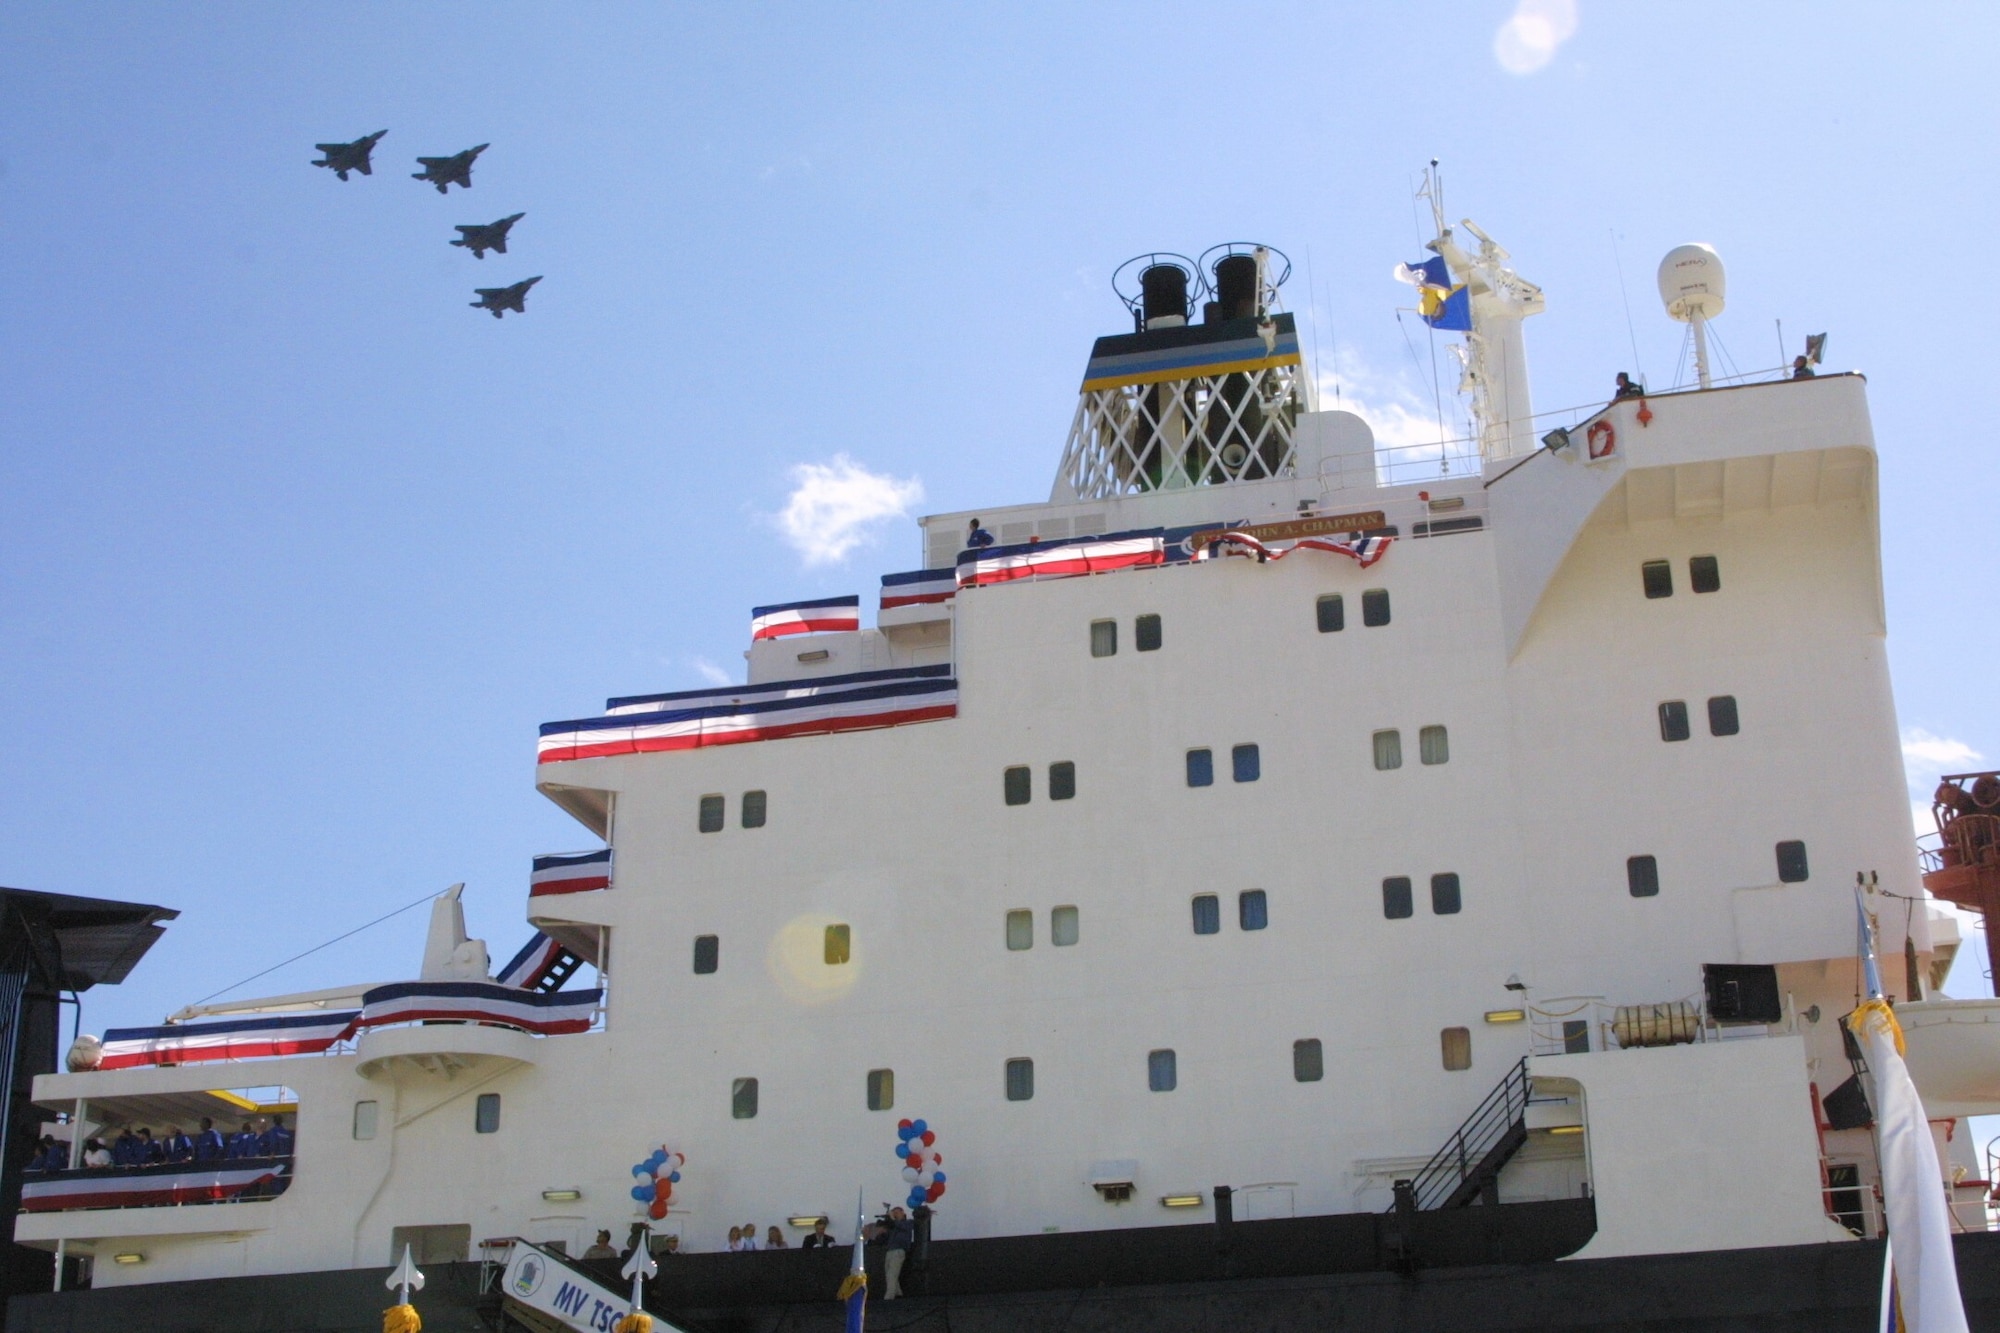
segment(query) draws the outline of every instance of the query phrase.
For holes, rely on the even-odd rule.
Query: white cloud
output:
[[[1372,429],[1378,451],[1378,468],[1385,484],[1417,481],[1443,473],[1457,475],[1478,471],[1477,449],[1466,437],[1470,428],[1465,400],[1457,391],[1458,366],[1455,361],[1440,366],[1440,399],[1432,396],[1428,385],[1418,385],[1406,376],[1381,374],[1348,348],[1338,349],[1317,368],[1318,407],[1347,411],[1362,417]],[[1443,428],[1439,427],[1439,405],[1445,414]]]
[[[725,686],[735,683],[729,673],[706,658],[695,656],[690,659],[690,664],[706,683],[716,686]]]
[[[1524,76],[1536,73],[1549,64],[1560,47],[1577,29],[1577,9],[1575,0],[1519,0],[1514,11],[1501,25],[1494,38],[1494,53],[1502,69],[1511,74]]]
[[[842,452],[826,463],[804,463],[790,469],[794,487],[776,521],[786,540],[801,554],[807,566],[841,562],[858,546],[871,539],[870,529],[884,521],[907,516],[910,507],[923,499],[923,487],[917,478],[902,480],[868,471]]]
[[[1949,771],[1963,771],[1983,761],[1984,756],[1962,741],[1935,735],[1921,728],[1906,728],[1902,734],[1902,750],[1910,799],[1913,829],[1920,836],[1937,832],[1932,807],[1932,795],[1943,774]]]

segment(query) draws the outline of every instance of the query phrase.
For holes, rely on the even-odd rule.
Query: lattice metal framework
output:
[[[1099,499],[1144,492],[1291,476],[1295,471],[1294,426],[1305,405],[1305,387],[1299,364],[1082,392],[1059,469],[1058,487],[1081,499]]]

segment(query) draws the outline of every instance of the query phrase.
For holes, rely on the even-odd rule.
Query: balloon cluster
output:
[[[674,1185],[682,1179],[678,1168],[685,1162],[685,1155],[662,1146],[632,1168],[632,1174],[641,1180],[630,1191],[631,1197],[646,1208],[648,1216],[654,1220],[661,1220],[667,1215]]]
[[[943,1158],[934,1148],[936,1135],[922,1119],[905,1119],[898,1122],[898,1143],[894,1154],[903,1162],[902,1177],[911,1186],[906,1202],[912,1208],[937,1202],[945,1192],[947,1178],[941,1169]]]

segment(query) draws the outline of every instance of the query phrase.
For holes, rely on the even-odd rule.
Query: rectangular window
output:
[[[1134,629],[1135,649],[1140,652],[1157,651],[1162,645],[1162,622],[1159,614],[1147,614],[1136,617]]]
[[[891,1069],[869,1070],[866,1077],[867,1106],[870,1111],[880,1111],[894,1109],[894,1075]]]
[[[1213,784],[1213,767],[1212,752],[1206,748],[1189,750],[1186,755],[1186,782],[1189,787],[1205,787]]]
[[[1691,557],[1689,563],[1690,583],[1693,592],[1699,594],[1711,593],[1720,590],[1719,564],[1716,557],[1711,555]]]
[[[1369,627],[1377,627],[1389,624],[1391,619],[1390,595],[1387,589],[1373,589],[1362,592],[1363,625]]]
[[[1210,935],[1219,933],[1220,926],[1219,899],[1216,894],[1196,895],[1192,900],[1192,920],[1194,933],[1198,935]]]
[[[1373,733],[1372,741],[1375,768],[1379,771],[1399,769],[1403,765],[1399,730],[1391,729]]]
[[[1240,744],[1232,747],[1232,772],[1233,780],[1238,783],[1256,782],[1260,776],[1260,758],[1258,744]]]
[[[1563,1050],[1565,1054],[1587,1054],[1590,1050],[1590,1023],[1585,1019],[1567,1019],[1562,1022]]]
[[[482,1093],[477,1095],[475,1103],[475,1131],[480,1134],[493,1134],[499,1130],[501,1119],[501,1096],[497,1093]]]
[[[1684,701],[1675,700],[1661,703],[1658,708],[1659,724],[1662,741],[1669,742],[1686,741],[1691,734],[1687,707]]]
[[[1051,911],[1051,943],[1058,948],[1076,945],[1080,938],[1080,913],[1076,906],[1058,906]]]
[[[762,828],[765,824],[767,816],[767,792],[760,790],[746,791],[741,798],[741,826],[746,829]]]
[[[703,833],[711,833],[719,831],[723,828],[725,820],[725,798],[717,793],[700,797],[698,812],[698,830]]]
[[[1469,1029],[1464,1027],[1448,1027],[1441,1030],[1441,1049],[1443,1066],[1446,1071],[1462,1071],[1471,1068],[1471,1045]]]
[[[1249,931],[1264,930],[1268,924],[1267,893],[1261,889],[1242,892],[1239,896],[1239,925],[1242,930]]]
[[[368,1141],[376,1138],[379,1120],[379,1103],[374,1100],[364,1100],[354,1103],[352,1126],[352,1138],[357,1141]]]
[[[1009,806],[1027,805],[1031,798],[1031,770],[1025,766],[1010,766],[1003,771],[1003,793],[1005,804]]]
[[[1737,705],[1734,696],[1714,696],[1707,701],[1708,718],[1711,735],[1720,737],[1738,734],[1740,727]]]
[[[1076,789],[1076,776],[1075,763],[1068,761],[1061,761],[1050,765],[1048,783],[1049,800],[1056,801],[1073,799]]]
[[[826,925],[824,933],[823,955],[826,965],[843,965],[849,962],[851,951],[851,932],[848,923]]]
[[[1316,612],[1317,628],[1320,633],[1338,632],[1344,629],[1344,602],[1340,594],[1330,594],[1318,598],[1316,602]]]
[[[1775,847],[1779,881],[1789,883],[1806,881],[1809,877],[1806,845],[1802,841],[1792,840],[1778,843]]]
[[[1033,915],[1031,910],[1009,910],[1005,916],[1005,938],[1007,950],[1020,951],[1031,949],[1033,945]]]
[[[719,937],[715,935],[703,935],[695,937],[693,949],[693,972],[698,975],[711,974],[717,972],[719,961]]]
[[[1302,1039],[1293,1043],[1293,1075],[1296,1082],[1315,1082],[1323,1080],[1324,1072],[1322,1042],[1318,1039]]]
[[[1449,747],[1447,729],[1440,724],[1420,728],[1420,760],[1423,765],[1437,765],[1447,763],[1449,759]]]
[[[1032,1059],[1024,1058],[1008,1059],[1005,1064],[1005,1093],[1008,1101],[1030,1101],[1034,1095],[1034,1071]]]
[[[1090,641],[1091,655],[1098,658],[1113,656],[1117,651],[1117,622],[1113,620],[1098,620],[1090,623]]]
[[[758,1112],[758,1080],[754,1078],[737,1078],[732,1081],[731,1104],[732,1117],[736,1119],[746,1119],[755,1118]]]
[[[1658,868],[1656,858],[1650,854],[1627,858],[1628,890],[1631,896],[1637,898],[1657,896],[1659,892]]]
[[[1642,584],[1645,596],[1649,599],[1670,598],[1673,593],[1672,564],[1665,560],[1655,560],[1642,563]]]
[[[1149,1051],[1148,1060],[1148,1088],[1155,1093],[1173,1091],[1177,1085],[1177,1066],[1176,1053],[1170,1049]]]
[[[1403,919],[1413,916],[1413,895],[1412,880],[1408,877],[1386,877],[1382,882],[1383,910],[1386,919]]]
[[[1431,895],[1434,914],[1441,915],[1457,914],[1461,909],[1460,879],[1456,873],[1442,873],[1431,876]]]

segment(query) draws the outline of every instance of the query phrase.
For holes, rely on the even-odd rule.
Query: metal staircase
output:
[[[1397,1181],[1398,1206],[1402,1205],[1406,1194],[1417,1210],[1459,1209],[1479,1200],[1498,1203],[1497,1183],[1501,1170],[1527,1140],[1526,1112],[1531,1086],[1527,1058],[1523,1058],[1477,1107],[1426,1165],[1409,1182]]]
[[[583,959],[565,949],[550,964],[547,971],[533,989],[540,993],[554,993],[583,965]]]

